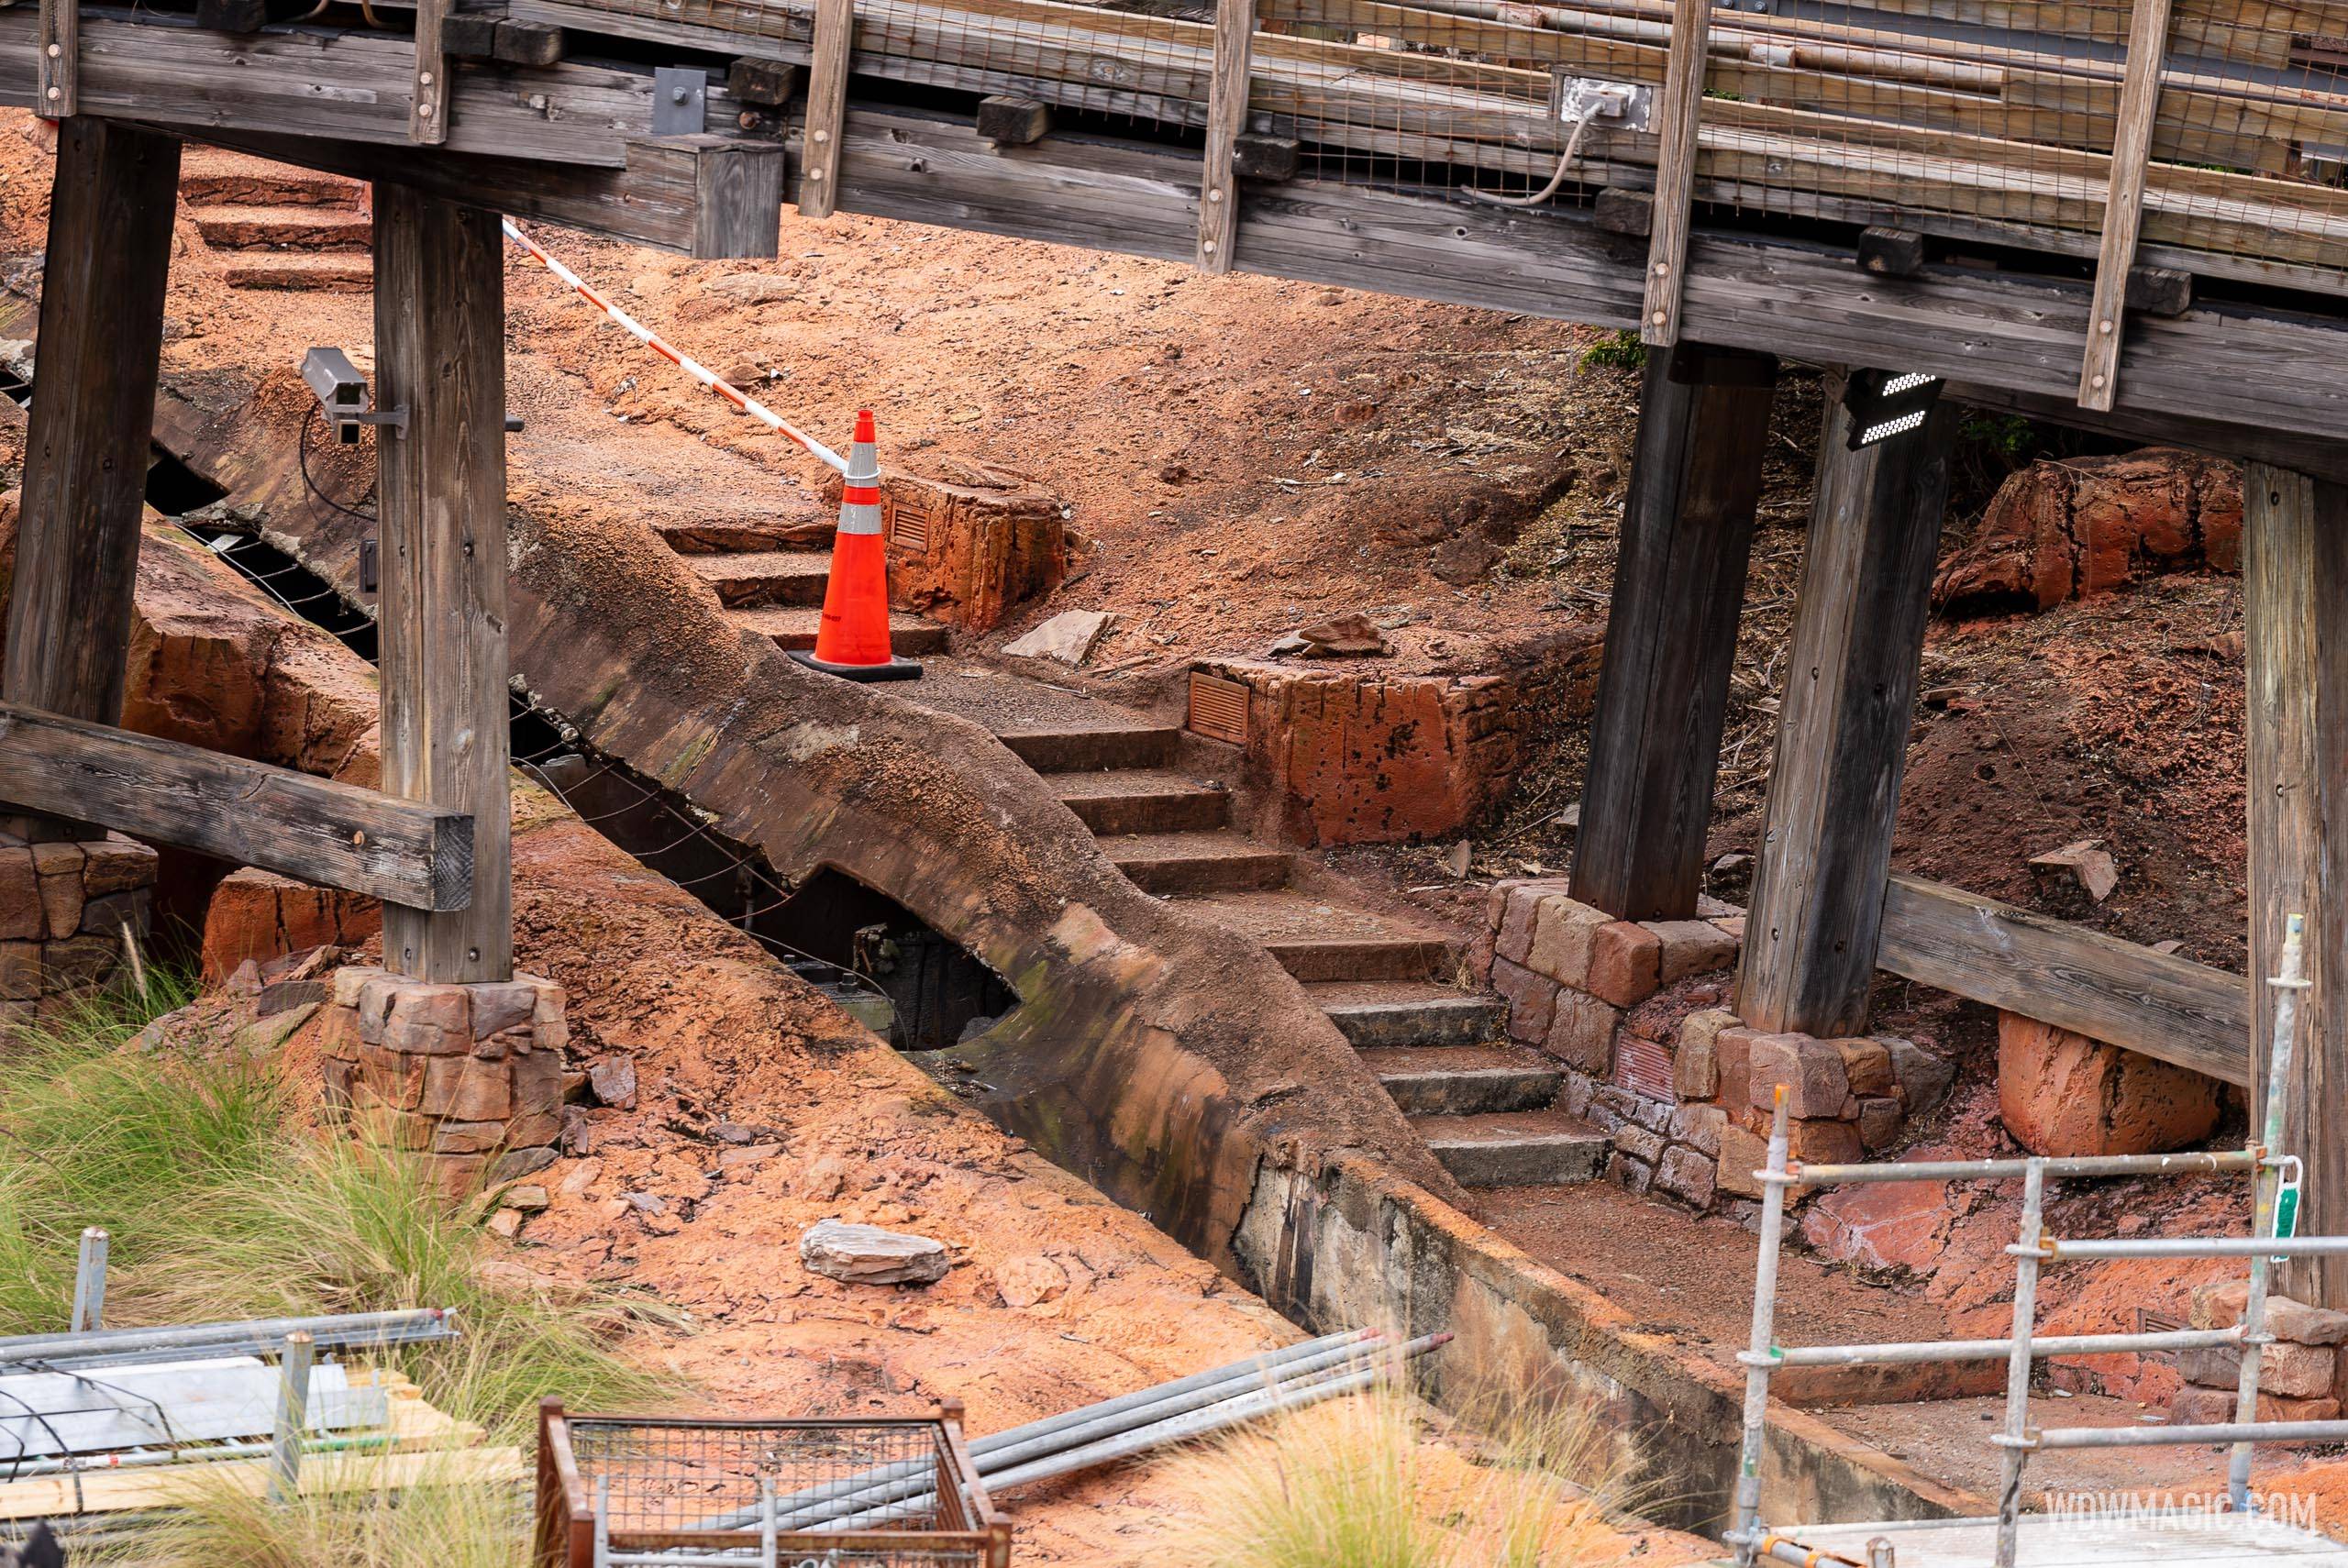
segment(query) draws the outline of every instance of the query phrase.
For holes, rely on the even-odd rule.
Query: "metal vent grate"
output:
[[[1617,1040],[1614,1084],[1645,1098],[1671,1101],[1675,1097],[1673,1083],[1673,1060],[1670,1049],[1660,1043],[1623,1032]]]
[[[912,553],[925,554],[930,547],[931,520],[925,510],[902,502],[892,502],[890,510],[889,532],[892,544],[898,548]]]
[[[1187,728],[1205,737],[1244,746],[1248,739],[1247,721],[1250,689],[1246,684],[1195,670],[1191,673]]]

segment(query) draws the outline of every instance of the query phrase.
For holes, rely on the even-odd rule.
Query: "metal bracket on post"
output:
[[[42,116],[57,120],[78,113],[78,0],[39,0],[39,46],[36,62],[36,112]]]
[[[702,134],[705,127],[707,81],[705,72],[698,68],[660,67],[655,70],[652,122],[652,135],[661,137]]]
[[[1641,324],[1641,341],[1651,347],[1670,347],[1678,341],[1698,140],[1698,120],[1708,67],[1711,0],[1674,0],[1665,86],[1657,109],[1658,142],[1652,230]]]
[[[1230,271],[1235,241],[1238,191],[1234,161],[1238,136],[1245,129],[1250,88],[1250,66],[1256,11],[1254,0],[1220,0],[1216,9],[1201,199],[1196,265],[1204,272],[1220,275]]]
[[[2142,224],[2150,148],[2160,96],[2172,0],[2134,0],[2124,76],[2118,111],[2093,299],[2077,398],[2083,408],[2109,412],[2114,405],[2129,277],[2134,264]]]

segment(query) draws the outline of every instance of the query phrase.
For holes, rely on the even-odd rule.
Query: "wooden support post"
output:
[[[828,217],[836,211],[848,73],[855,26],[854,0],[816,0],[804,115],[801,180],[797,205],[800,215],[812,218]]]
[[[507,537],[505,485],[503,246],[497,215],[393,183],[376,186],[374,259],[378,408],[405,413],[405,430],[378,426],[383,790],[473,817],[473,893],[462,911],[434,913],[397,904],[385,906],[384,962],[398,972],[433,982],[499,981],[511,977],[510,812],[508,792]]]
[[[35,69],[36,113],[52,119],[60,119],[78,114],[78,0],[39,0],[38,51]]]
[[[1235,241],[1238,194],[1235,163],[1237,138],[1246,126],[1256,0],[1218,0],[1215,17],[1196,263],[1202,271],[1219,275],[1230,271]]]
[[[1571,875],[1572,896],[1623,919],[1682,919],[1695,911],[1776,378],[1775,359],[1682,343],[1677,349],[1649,351]]]
[[[2147,163],[2159,99],[2172,0],[2133,0],[2123,85],[2120,98],[2094,294],[2077,401],[2089,410],[2109,411],[2114,404],[2130,274],[2134,265],[2143,216]]]
[[[449,133],[449,69],[442,35],[446,19],[454,7],[453,0],[416,0],[415,12],[414,57],[408,135],[411,142],[437,145],[446,141]]]
[[[2305,974],[2313,986],[2299,995],[2293,1063],[2293,1099],[2284,1150],[2305,1160],[2306,1186],[2298,1226],[2303,1234],[2348,1233],[2348,1140],[2340,1133],[2348,1085],[2348,911],[2342,900],[2348,872],[2348,486],[2254,462],[2244,478],[2243,585],[2246,626],[2250,976],[2254,989],[2252,1126],[2261,1125],[2276,999],[2265,979],[2277,972],[2285,921],[2292,912],[2305,916]],[[2331,1308],[2348,1308],[2348,1259],[2297,1260],[2286,1265],[2279,1288],[2294,1299]]]
[[[1698,145],[1698,124],[1709,60],[1709,34],[1711,0],[1673,0],[1665,85],[1655,102],[1658,143],[1652,223],[1641,327],[1642,341],[1652,347],[1667,347],[1678,341]]]
[[[1034,144],[1049,132],[1052,125],[1052,109],[1048,104],[1031,98],[1011,94],[996,94],[981,98],[977,107],[975,123],[978,135],[998,145],[1025,146]]]
[[[1912,277],[1922,271],[1925,258],[1925,237],[1916,232],[1877,226],[1863,229],[1856,243],[1856,260],[1863,271],[1880,276]]]
[[[1833,1037],[1864,1033],[1877,955],[1893,834],[1958,413],[1945,402],[1936,404],[1921,428],[1854,453],[1846,447],[1852,419],[1831,381],[1814,502],[1736,1000],[1737,1013],[1755,1028]]]
[[[80,116],[60,125],[39,313],[38,392],[29,415],[5,669],[0,694],[12,702],[107,724],[118,722],[122,705],[180,162],[178,140],[113,120]]]

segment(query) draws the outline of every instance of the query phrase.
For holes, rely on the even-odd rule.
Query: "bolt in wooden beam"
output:
[[[854,0],[816,0],[804,117],[801,179],[797,204],[800,215],[812,218],[828,217],[836,210],[848,72],[855,28]]]
[[[408,138],[414,143],[437,145],[447,140],[449,94],[449,66],[442,35],[446,19],[453,8],[453,0],[416,0],[415,14],[414,53]]]
[[[1665,85],[1655,101],[1658,146],[1652,222],[1641,326],[1642,341],[1652,347],[1668,347],[1678,341],[1698,146],[1698,123],[1709,59],[1710,0],[1673,0]]]
[[[374,260],[378,408],[404,413],[405,429],[377,428],[382,582],[380,612],[383,791],[472,817],[474,891],[464,910],[441,913],[387,903],[383,948],[387,966],[430,982],[500,981],[511,977],[510,810],[508,793],[507,531],[505,483],[503,244],[497,215],[391,182],[376,186]]]
[[[1830,383],[1816,486],[1735,1007],[1754,1028],[1834,1037],[1864,1033],[1878,952],[1890,854],[1958,411],[1943,400],[1920,428],[1854,453],[1847,447],[1851,420],[1837,381]]]
[[[2134,0],[2123,83],[2119,105],[2093,301],[2077,399],[2088,409],[2109,412],[2114,404],[2130,278],[2141,233],[2148,159],[2160,94],[2172,0]]]
[[[1246,127],[1250,88],[1250,69],[1256,11],[1254,0],[1217,0],[1196,257],[1198,268],[1213,275],[1230,271],[1236,230],[1238,188],[1235,164],[1237,138]]]
[[[2252,1125],[2261,1125],[2276,999],[2265,979],[2277,972],[2286,919],[2305,916],[2305,975],[2313,987],[2299,994],[2293,1058],[2293,1103],[2284,1149],[2307,1162],[2300,1233],[2334,1235],[2348,1230],[2348,1141],[2339,1134],[2343,1106],[2348,1106],[2348,912],[2342,906],[2343,878],[2348,878],[2348,486],[2254,462],[2245,471],[2243,567],[2246,639],[2250,976],[2254,987]],[[2294,1299],[2331,1308],[2348,1308],[2348,1258],[2295,1260],[2285,1266],[2279,1288]]]

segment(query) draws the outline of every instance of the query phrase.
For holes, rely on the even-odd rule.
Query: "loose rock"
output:
[[[865,1284],[927,1284],[945,1277],[951,1265],[944,1244],[922,1236],[883,1230],[876,1226],[825,1220],[809,1228],[801,1238],[801,1262],[811,1271],[843,1282]]]

